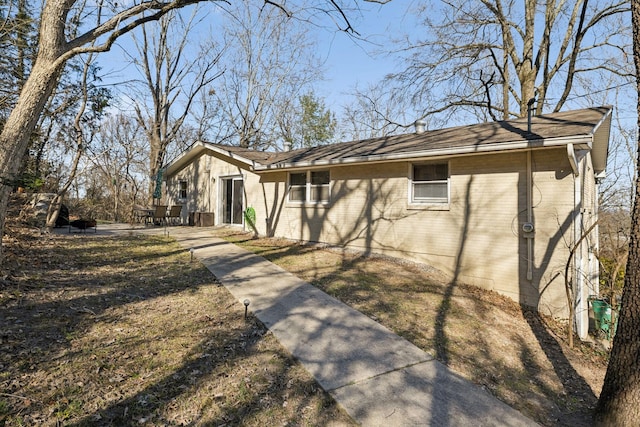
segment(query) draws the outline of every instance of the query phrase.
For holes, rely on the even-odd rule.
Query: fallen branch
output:
[[[23,396],[13,394],[9,393],[4,393],[0,392],[0,396],[9,397],[25,400],[37,401],[39,400],[35,399]]]
[[[93,311],[85,307],[80,308],[70,307],[72,309],[77,312],[81,312],[93,315],[93,316],[97,316],[97,314]]]

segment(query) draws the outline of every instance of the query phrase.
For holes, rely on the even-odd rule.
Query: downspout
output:
[[[574,207],[573,218],[574,242],[580,242],[582,235],[582,186],[579,178],[580,174],[579,165],[573,144],[569,143],[567,146],[567,156],[573,172],[574,194]],[[586,333],[582,330],[588,327],[582,319],[581,313],[584,311],[583,285],[582,268],[582,247],[578,247],[575,251],[573,262],[574,291],[575,317],[575,328],[580,338],[584,338]]]
[[[209,154],[206,159],[206,164],[205,168],[206,176],[206,183],[205,187],[206,189],[206,193],[205,197],[206,197],[207,208],[206,212],[211,212],[211,199],[212,195],[211,180],[211,155]]]
[[[567,153],[568,159],[572,169],[574,177],[580,176],[579,175],[578,163],[573,144],[569,143],[568,145],[567,143]]]
[[[599,233],[599,222],[600,212],[599,214],[600,207],[599,203],[600,185],[601,182],[599,177],[596,176],[593,203],[594,220],[596,225],[594,229],[595,243],[591,248],[590,255],[593,258],[599,251],[600,246]],[[595,295],[601,294],[599,289],[600,267],[597,258],[593,261],[591,273],[594,276],[592,281]]]
[[[527,221],[523,226],[523,230],[527,239],[527,280],[530,281],[533,279],[533,242],[534,236],[533,213],[532,188],[533,183],[532,170],[532,153],[530,148],[527,152],[527,186],[526,190],[527,208]]]
[[[533,280],[533,257],[535,230],[533,214],[533,182],[532,159],[532,151],[530,147],[527,151],[526,168],[527,168],[526,199],[527,220],[522,227],[524,237],[527,239],[527,269],[526,278],[529,282]],[[532,126],[533,106],[536,100],[537,88],[533,96],[528,102],[527,115],[527,131],[530,136],[532,132]]]

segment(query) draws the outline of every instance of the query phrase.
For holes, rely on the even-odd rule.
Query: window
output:
[[[303,173],[291,173],[289,176],[289,200],[296,202],[302,202],[306,201],[306,184],[307,172]]]
[[[412,166],[411,199],[411,203],[448,203],[449,199],[449,176],[447,163],[439,163],[437,164],[417,164]]]
[[[186,200],[187,196],[187,181],[185,180],[180,180],[179,183],[179,199],[184,200]]]
[[[310,201],[317,202],[329,202],[330,184],[330,176],[329,171],[311,171],[311,178]]]
[[[289,201],[302,203],[306,202],[319,203],[325,203],[329,201],[330,191],[330,175],[329,171],[308,171],[304,172],[289,173]]]

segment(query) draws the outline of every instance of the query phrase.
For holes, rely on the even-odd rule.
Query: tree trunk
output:
[[[40,35],[37,58],[29,76],[22,89],[17,102],[9,116],[0,135],[0,230],[4,230],[9,194],[17,177],[32,133],[36,126],[45,104],[49,99],[57,83],[59,75],[64,66],[64,61],[57,60],[65,47],[64,26],[59,22],[65,22],[70,6],[64,1],[56,2],[52,1],[46,3],[41,15]],[[0,238],[0,262],[2,262],[1,243]]]
[[[595,417],[596,425],[609,426],[640,426],[640,229],[639,180],[636,179],[635,201],[632,216],[632,228],[621,307],[618,320],[618,324],[603,387],[596,409]]]
[[[45,227],[48,232],[51,232],[56,225],[56,222],[59,216],[64,196],[64,193],[62,194],[59,193],[54,196],[49,205]]]
[[[166,149],[166,144],[163,143],[162,138],[159,134],[154,134],[150,136],[150,158],[149,167],[150,171],[149,194],[149,198],[151,205],[155,205],[154,193],[157,182],[157,176],[162,166]]]
[[[34,66],[30,76],[24,86],[18,101],[8,118],[0,135],[0,230],[4,231],[5,218],[7,210],[9,195],[16,182],[21,165],[20,159],[23,159],[27,149],[30,137],[37,124],[41,112],[46,102],[55,88],[59,71],[50,63],[40,60]],[[0,264],[2,261],[2,247],[0,238]]]
[[[636,172],[635,195],[632,213],[630,240],[621,307],[618,320],[618,326],[613,345],[602,391],[596,409],[594,420],[596,425],[607,426],[640,426],[640,203],[640,174]],[[634,61],[636,68],[636,80],[637,90],[640,95],[640,13],[640,0],[631,0],[633,33]],[[638,129],[640,129],[640,98],[637,105],[638,121]],[[640,161],[640,140],[638,140],[637,156]]]
[[[71,168],[71,172],[65,184],[57,193],[51,202],[48,210],[46,222],[46,231],[51,232],[55,226],[62,204],[63,199],[74,180],[76,176],[79,162],[83,152],[82,144],[83,140],[81,134],[78,137],[78,147],[73,160]],[[78,116],[77,123],[81,115],[81,114]]]

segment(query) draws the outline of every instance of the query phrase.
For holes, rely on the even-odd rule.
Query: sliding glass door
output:
[[[243,202],[243,182],[242,177],[232,177],[230,178],[224,178],[221,180],[222,184],[222,221],[224,224],[243,225],[243,213],[244,209]]]

